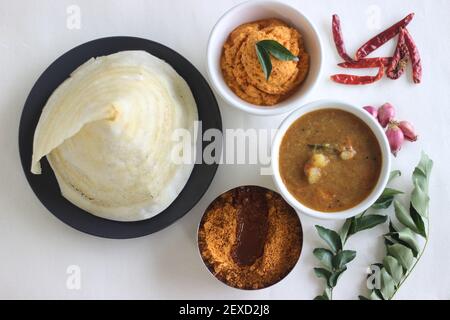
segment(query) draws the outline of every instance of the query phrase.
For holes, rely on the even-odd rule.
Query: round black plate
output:
[[[61,194],[55,177],[46,159],[41,160],[43,174],[35,175],[30,172],[34,132],[42,110],[52,92],[79,66],[92,57],[107,55],[125,50],[142,50],[146,51],[170,64],[187,82],[197,103],[199,119],[202,123],[203,132],[210,128],[222,129],[221,117],[217,102],[209,85],[197,69],[181,55],[169,48],[158,43],[146,39],[131,37],[109,37],[91,41],[74,48],[63,55],[50,65],[40,77],[32,89],[26,101],[21,117],[19,131],[19,148],[22,165],[29,184],[39,199],[48,210],[63,222],[78,230],[95,236],[118,239],[132,238],[147,235],[158,231],[168,226],[186,214],[201,198],[209,186],[215,174],[218,164],[209,165],[204,163],[196,164],[186,185],[178,197],[166,210],[152,218],[146,220],[134,222],[118,222],[97,217],[77,207],[64,198]],[[207,143],[202,143],[203,149]]]

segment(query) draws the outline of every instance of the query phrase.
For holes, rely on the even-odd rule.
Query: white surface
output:
[[[206,206],[221,192],[233,186],[252,183],[273,187],[271,176],[259,176],[259,166],[221,165],[212,185],[198,205],[186,216],[170,227],[156,234],[133,240],[110,240],[96,238],[71,229],[52,216],[39,202],[27,184],[19,160],[17,141],[19,119],[26,96],[40,73],[56,58],[74,46],[99,37],[114,35],[138,36],[162,42],[183,54],[205,75],[206,45],[209,32],[218,18],[237,1],[184,1],[102,1],[98,0],[44,1],[12,1],[0,0],[0,138],[2,149],[0,172],[0,298],[247,298],[279,298],[310,299],[320,292],[322,285],[314,276],[311,268],[316,265],[311,250],[321,244],[314,230],[314,223],[335,227],[340,223],[321,221],[302,216],[305,239],[301,261],[284,281],[266,290],[247,292],[231,289],[212,278],[205,270],[198,255],[195,241],[197,224]],[[403,175],[394,185],[410,191],[410,174],[423,148],[435,161],[431,184],[431,242],[422,260],[397,295],[398,299],[450,299],[450,277],[446,271],[450,260],[450,236],[449,189],[450,123],[449,58],[450,0],[420,1],[319,1],[290,1],[317,25],[323,41],[325,54],[323,76],[309,100],[320,98],[337,98],[347,100],[357,105],[392,103],[397,107],[399,117],[413,121],[421,135],[417,143],[408,143],[393,162],[393,167],[403,170]],[[409,73],[397,81],[383,80],[375,84],[363,87],[348,87],[331,83],[326,76],[339,71],[335,65],[339,60],[332,42],[330,27],[332,13],[340,13],[348,50],[352,52],[375,31],[367,27],[371,12],[379,10],[381,28],[386,27],[412,11],[417,13],[409,28],[420,49],[424,66],[423,84],[412,85]],[[367,264],[379,260],[383,253],[382,240],[378,237],[385,230],[380,227],[357,235],[349,241],[348,247],[358,251],[358,255],[342,278],[334,294],[335,298],[352,299],[364,291],[364,276]],[[262,118],[241,113],[220,101],[224,128],[276,128],[284,116]],[[81,30],[66,29],[66,7],[77,3],[81,9]],[[67,290],[66,284],[68,265],[78,265],[81,269],[81,290]],[[395,45],[389,44],[379,54],[386,53]]]

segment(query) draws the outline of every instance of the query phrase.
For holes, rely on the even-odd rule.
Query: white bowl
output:
[[[274,139],[272,147],[272,158],[271,162],[275,184],[286,201],[298,211],[313,217],[323,219],[345,219],[361,213],[367,209],[379,198],[387,184],[389,177],[391,164],[390,149],[387,138],[383,129],[376,119],[365,110],[344,102],[332,100],[319,100],[305,105],[292,112],[281,124]],[[291,125],[304,114],[317,110],[327,108],[340,109],[351,113],[356,116],[367,124],[374,134],[380,146],[382,155],[382,166],[378,182],[368,197],[356,206],[346,210],[335,212],[323,212],[312,209],[304,205],[295,198],[288,190],[283,182],[279,172],[279,150],[281,142],[286,132]]]
[[[314,25],[302,14],[294,8],[283,3],[275,1],[258,1],[245,2],[234,7],[228,11],[221,17],[212,30],[209,38],[207,50],[207,69],[209,78],[215,90],[226,102],[235,107],[250,113],[260,115],[273,115],[287,112],[292,110],[300,105],[315,86],[320,75],[321,71],[323,56],[322,55],[322,47],[318,33]],[[220,60],[222,52],[222,48],[230,33],[238,26],[245,23],[267,18],[279,18],[298,30],[302,34],[306,51],[310,56],[310,67],[309,72],[305,80],[293,95],[287,99],[273,106],[258,106],[247,102],[238,97],[226,84],[222,75],[220,64]]]

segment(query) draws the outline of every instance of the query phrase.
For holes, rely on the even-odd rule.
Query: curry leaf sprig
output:
[[[299,61],[299,58],[293,54],[286,48],[278,42],[274,40],[261,40],[256,43],[256,52],[259,62],[260,63],[265,76],[267,81],[269,79],[272,69],[272,64],[270,54],[274,57],[279,60],[288,61]]]
[[[319,235],[325,242],[329,248],[316,248],[313,252],[314,256],[318,259],[322,266],[314,269],[316,276],[322,278],[327,282],[323,293],[315,298],[317,300],[331,300],[334,287],[336,286],[339,278],[347,269],[346,265],[356,257],[356,251],[350,250],[344,250],[344,246],[349,237],[361,231],[370,229],[387,221],[387,216],[376,214],[365,215],[369,209],[357,216],[347,219],[344,224],[338,232],[316,225],[316,228]],[[371,207],[373,209],[385,209],[389,207],[394,200],[394,196],[403,192],[390,188],[386,188],[378,199]],[[399,170],[392,172],[390,176],[389,181],[401,175]]]
[[[412,178],[413,184],[413,189],[411,193],[409,210],[397,200],[394,201],[395,215],[400,224],[396,226],[391,220],[389,224],[389,233],[384,235],[384,239],[386,247],[386,255],[381,263],[371,265],[378,267],[373,269],[378,273],[372,280],[372,288],[368,297],[360,296],[360,299],[387,300],[392,299],[401,286],[411,273],[423,254],[428,242],[429,226],[429,199],[428,190],[430,174],[433,166],[433,161],[424,153],[422,153],[421,160],[413,172]],[[418,241],[421,236],[425,240],[422,247],[419,246]]]
[[[350,250],[344,250],[344,245],[351,236],[361,231],[371,229],[378,225],[387,222],[387,216],[378,214],[366,214],[370,208],[374,209],[387,209],[392,203],[396,195],[403,192],[390,188],[386,188],[381,195],[369,209],[357,216],[347,219],[344,224],[338,232],[316,225],[316,228],[319,235],[325,242],[329,248],[318,248],[314,249],[313,253],[322,266],[318,268],[314,268],[314,272],[317,277],[325,279],[326,283],[325,289],[322,294],[314,298],[317,300],[331,300],[333,296],[333,290],[343,272],[347,270],[347,263],[351,262],[356,256],[356,251]],[[389,178],[390,181],[399,176],[401,172],[397,170],[392,172]]]

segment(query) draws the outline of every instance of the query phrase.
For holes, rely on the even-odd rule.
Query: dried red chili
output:
[[[387,67],[386,72],[387,77],[393,79],[397,79],[404,73],[406,66],[408,62],[408,50],[405,43],[405,33],[406,29],[401,28],[399,34],[397,45],[393,56],[391,62]]]
[[[339,15],[335,14],[332,17],[332,30],[334,42],[339,55],[345,61],[350,62],[354,62],[354,61],[347,53],[345,46],[342,32],[341,27]]]
[[[380,60],[383,65],[384,66],[388,66],[391,62],[392,58],[388,57],[383,57],[379,58],[365,58],[357,61],[351,62],[343,62],[338,64],[338,66],[345,68],[358,68],[356,69],[363,68],[372,68],[379,67],[380,62]]]
[[[411,21],[415,13],[411,13],[404,18],[387,29],[379,34],[372,38],[359,48],[356,53],[356,60],[362,59],[375,50],[394,37],[400,32],[400,28],[405,28]]]
[[[377,81],[383,77],[384,73],[384,66],[381,60],[382,59],[380,59],[377,66],[375,66],[379,68],[377,75],[373,76],[361,76],[345,74],[340,74],[332,75],[330,79],[338,83],[352,85],[361,85],[370,84]]]
[[[404,37],[406,46],[411,60],[413,72],[413,79],[414,83],[419,83],[421,82],[422,72],[422,68],[420,55],[417,46],[416,46],[412,37],[406,28],[404,31]]]

